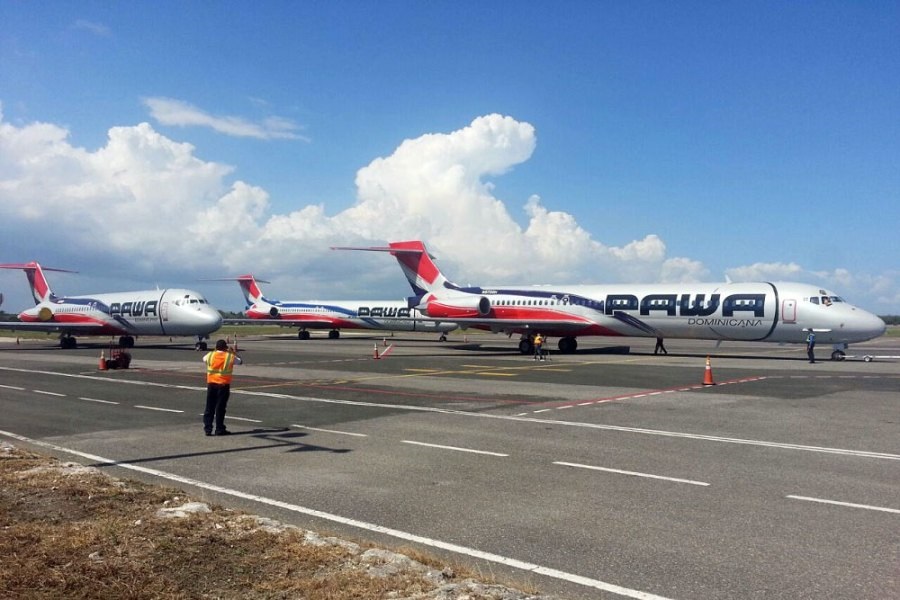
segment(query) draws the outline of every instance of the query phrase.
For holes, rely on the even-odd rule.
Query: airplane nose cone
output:
[[[222,326],[223,322],[223,318],[221,314],[216,310],[212,309],[203,313],[204,322],[209,323],[210,331],[214,331],[218,329]]]
[[[873,318],[872,328],[873,334],[872,338],[882,336],[886,331],[886,323],[879,317],[875,315],[871,315]]]
[[[876,338],[884,334],[886,330],[886,324],[881,318],[874,314],[863,311],[858,311],[863,314],[858,314],[855,318],[859,320],[859,331],[863,341]]]
[[[190,311],[185,317],[190,321],[192,328],[202,330],[202,333],[207,334],[217,330],[223,325],[223,317],[218,311],[210,307],[203,306],[195,311]]]

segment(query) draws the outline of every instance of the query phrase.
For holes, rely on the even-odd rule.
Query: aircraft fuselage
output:
[[[880,318],[845,301],[837,295],[812,285],[793,283],[720,283],[716,284],[641,284],[591,285],[556,288],[552,286],[477,288],[460,288],[437,295],[427,294],[421,304],[430,316],[452,318],[454,311],[459,323],[495,331],[518,332],[539,331],[545,335],[567,337],[586,335],[630,336],[802,343],[812,328],[819,343],[846,344],[872,339],[884,333],[885,325]]]

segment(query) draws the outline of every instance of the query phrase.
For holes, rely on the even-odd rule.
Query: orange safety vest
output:
[[[207,372],[207,383],[218,384],[222,385],[231,383],[234,363],[234,353],[223,351],[215,351],[208,354],[206,358]]]

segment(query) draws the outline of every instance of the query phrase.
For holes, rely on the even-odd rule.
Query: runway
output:
[[[514,338],[453,333],[448,343],[423,335],[359,336],[301,341],[292,335],[239,339],[245,364],[237,368],[227,420],[232,437],[204,437],[200,421],[206,387],[200,356],[189,347],[138,340],[130,370],[97,371],[98,346],[63,351],[49,342],[0,342],[0,436],[22,445],[37,444],[66,459],[106,465],[117,474],[185,488],[196,496],[310,528],[397,547],[414,546],[565,598],[900,598],[900,360],[828,362],[829,348],[821,348],[822,361],[809,365],[803,347],[667,340],[668,356],[653,356],[654,340],[579,338],[580,352],[536,362],[517,353]],[[850,348],[853,354],[898,355],[900,339],[886,337]],[[702,385],[707,355],[716,385]],[[610,352],[610,346],[629,346],[630,353]]]

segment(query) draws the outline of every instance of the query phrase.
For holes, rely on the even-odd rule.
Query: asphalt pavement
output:
[[[581,338],[576,355],[551,354],[543,363],[517,353],[515,338],[455,332],[445,344],[425,335],[315,337],[302,342],[293,335],[238,338],[245,364],[236,368],[227,422],[234,435],[204,437],[200,417],[205,400],[204,366],[188,341],[138,340],[130,370],[98,371],[99,352],[109,350],[102,342],[64,351],[50,341],[0,340],[0,437],[127,476],[188,489],[195,496],[310,528],[397,547],[414,546],[565,598],[872,598],[900,598],[900,359],[828,361],[825,347],[820,362],[809,364],[802,346],[667,340],[668,356],[653,356],[654,340]],[[850,349],[852,355],[900,356],[900,339],[886,337]]]

